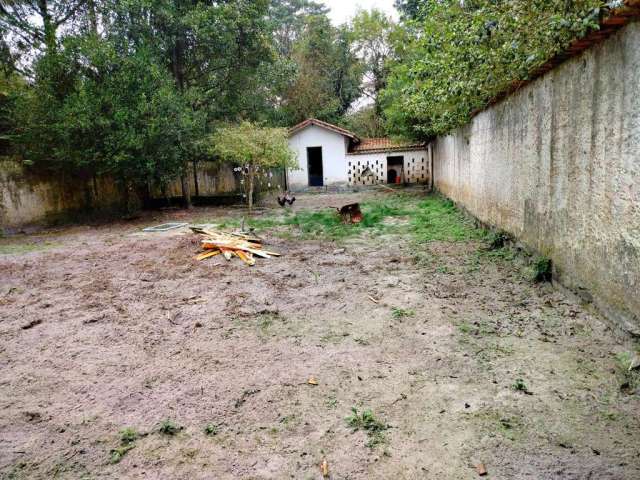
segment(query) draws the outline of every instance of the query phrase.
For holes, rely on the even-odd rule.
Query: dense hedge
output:
[[[620,2],[605,4],[598,0],[447,0],[426,0],[420,4],[419,10],[410,18],[405,18],[405,26],[410,33],[411,43],[397,46],[401,59],[393,67],[384,96],[385,112],[389,128],[397,133],[412,137],[425,138],[445,133],[468,122],[473,111],[485,106],[489,100],[504,90],[514,81],[526,79],[531,71],[568,46],[572,40],[598,28],[600,16],[610,7],[619,6]]]

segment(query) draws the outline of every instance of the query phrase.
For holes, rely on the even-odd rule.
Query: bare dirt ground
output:
[[[597,313],[548,285],[527,281],[516,261],[478,256],[479,242],[434,242],[416,247],[407,236],[365,234],[339,241],[291,238],[268,230],[261,232],[284,257],[261,262],[252,268],[219,258],[197,263],[198,239],[190,233],[140,234],[141,227],[168,219],[186,221],[237,215],[237,210],[210,208],[171,212],[135,222],[96,227],[74,227],[53,233],[6,239],[2,242],[35,245],[0,257],[0,478],[33,479],[321,479],[320,463],[326,458],[332,479],[478,479],[475,465],[482,462],[493,479],[640,479],[640,395],[620,390],[621,379],[615,356],[635,347],[615,334]],[[305,197],[297,202],[296,209],[361,200],[371,194]],[[346,420],[354,408],[372,411],[378,427],[353,431]],[[159,426],[168,419],[181,429],[173,435],[163,434]],[[139,437],[127,444],[119,432],[126,427],[134,428]],[[319,385],[306,383],[312,375]]]

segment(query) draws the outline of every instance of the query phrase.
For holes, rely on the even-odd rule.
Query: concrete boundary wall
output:
[[[0,160],[0,233],[13,231],[29,225],[63,222],[72,220],[82,213],[122,210],[123,202],[123,191],[111,178],[98,178],[93,180],[81,181],[77,179],[66,178],[62,175],[39,175],[24,169],[18,162],[7,160]],[[243,190],[240,181],[240,175],[236,173],[231,165],[211,162],[199,162],[196,169],[190,169],[189,176],[191,195],[203,199],[211,199],[240,198]],[[281,171],[275,170],[261,177],[256,181],[265,189],[284,189],[284,178]],[[158,190],[151,191],[152,199],[161,199],[181,196],[181,186],[178,179],[166,187],[165,193]],[[131,200],[138,203],[137,197]]]
[[[435,187],[483,222],[509,232],[529,247],[552,258],[556,277],[563,285],[589,299],[627,330],[640,334],[640,23],[634,22],[623,28],[607,40],[583,52],[474,117],[471,123],[433,142],[434,177]]]

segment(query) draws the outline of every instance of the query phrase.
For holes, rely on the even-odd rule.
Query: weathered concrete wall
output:
[[[463,206],[482,221],[510,232],[526,244],[552,258],[558,280],[571,289],[592,297],[599,307],[630,329],[640,332],[640,22],[629,25],[603,43],[566,62],[496,105],[477,115],[469,125],[434,142],[434,175],[436,188]]]
[[[41,176],[30,174],[24,171],[18,163],[5,160],[0,162],[0,231],[38,222],[44,222],[48,223],[61,219],[66,215],[80,211],[90,207],[94,209],[111,209],[120,202],[122,197],[114,183],[104,179],[99,179],[82,182],[61,177]]]
[[[116,183],[109,179],[105,178],[81,182],[60,177],[42,176],[30,174],[22,169],[18,163],[10,161],[0,161],[0,232],[15,229],[28,224],[46,223],[71,217],[81,211],[109,210],[122,207],[123,197]],[[234,172],[233,167],[209,162],[200,162],[196,170],[198,186],[197,194],[202,197],[221,197],[240,194],[243,188],[241,184],[241,175]],[[283,189],[284,175],[278,171],[264,173],[257,181],[258,189]],[[167,197],[178,197],[182,195],[180,182],[177,181],[168,186],[165,193]],[[189,176],[192,195],[196,196],[195,177],[192,169]],[[154,191],[151,196],[159,199],[163,197],[162,191]]]

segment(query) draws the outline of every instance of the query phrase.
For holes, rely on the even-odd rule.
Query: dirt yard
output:
[[[197,263],[198,237],[186,230],[144,235],[141,228],[168,220],[203,222],[240,217],[239,209],[200,208],[191,212],[171,211],[131,222],[95,227],[75,227],[50,233],[0,239],[0,376],[0,477],[11,479],[322,479],[321,463],[326,459],[331,479],[479,479],[476,465],[483,463],[491,479],[640,479],[640,397],[632,371],[625,373],[624,359],[637,354],[637,346],[618,336],[598,314],[546,283],[534,283],[512,250],[488,251],[484,240],[450,218],[431,225],[464,234],[447,240],[429,238],[430,223],[421,226],[422,241],[407,231],[415,222],[411,214],[385,216],[377,227],[337,236],[268,221],[277,211],[263,211],[260,233],[282,258],[259,261],[254,268],[218,257]],[[294,205],[297,212],[356,200],[383,203],[389,194],[305,196]]]

